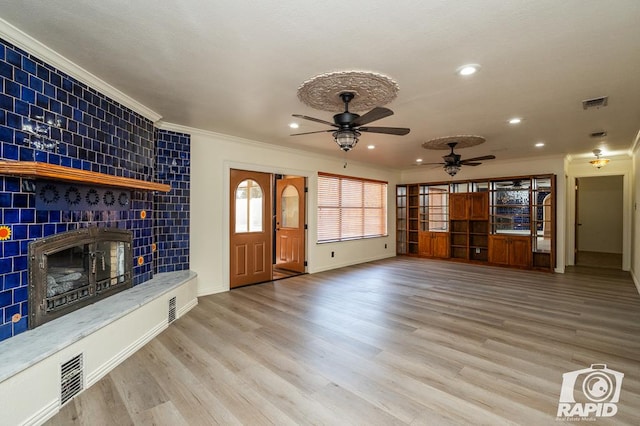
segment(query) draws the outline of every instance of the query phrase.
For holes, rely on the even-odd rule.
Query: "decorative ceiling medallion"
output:
[[[426,149],[439,150],[447,150],[451,149],[450,143],[457,143],[455,146],[456,149],[469,147],[478,145],[483,143],[487,140],[484,137],[471,135],[461,135],[457,136],[450,136],[438,138],[433,139],[423,143],[422,147]]]
[[[332,112],[341,111],[344,107],[344,103],[340,97],[341,93],[350,92],[355,95],[349,106],[351,111],[363,111],[387,104],[396,98],[399,89],[397,83],[387,76],[373,72],[363,71],[338,71],[319,75],[304,82],[298,89],[298,98],[307,105],[313,108]]]

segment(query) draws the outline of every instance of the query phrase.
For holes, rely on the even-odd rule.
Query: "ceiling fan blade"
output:
[[[468,163],[466,162],[461,162],[461,165],[468,166],[477,166],[482,164],[483,163],[477,162]]]
[[[477,157],[461,160],[462,163],[472,162],[476,161],[487,160],[495,159],[496,157],[493,155],[487,155],[485,156]]]
[[[407,128],[385,127],[361,127],[356,129],[361,132],[365,132],[378,133],[396,135],[405,135],[409,133],[411,129]]]
[[[300,133],[292,134],[290,136],[306,135],[310,134],[323,133],[329,132],[333,132],[336,130],[330,129],[328,130],[316,131]]]
[[[300,118],[328,125],[335,127],[340,127],[335,124],[324,120],[311,117],[303,115],[297,114],[292,114],[293,117]]]
[[[436,163],[430,162],[432,163],[418,163],[421,165],[446,165],[446,163],[440,162]]]
[[[363,115],[355,119],[351,124],[354,126],[360,126],[384,118],[388,116],[393,115],[393,111],[389,109],[381,107],[376,107]]]

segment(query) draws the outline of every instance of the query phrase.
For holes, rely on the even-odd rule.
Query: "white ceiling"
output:
[[[464,158],[492,153],[499,159],[568,154],[581,157],[600,147],[609,155],[630,150],[640,126],[640,0],[457,0],[400,0],[249,1],[235,0],[113,0],[95,1],[41,0],[19,1],[1,0],[0,17],[83,68],[160,114],[163,121],[274,144],[344,157],[329,133],[291,137],[290,133],[327,129],[321,124],[302,120],[298,131],[287,128],[295,112],[331,121],[332,113],[311,109],[297,100],[297,89],[303,82],[319,74],[336,71],[361,70],[385,74],[400,84],[397,98],[388,105],[396,114],[370,125],[412,128],[408,136],[363,135],[357,147],[347,155],[353,160],[402,169],[411,167],[417,157],[436,162],[446,152],[424,150],[420,145],[428,139],[465,133],[484,136],[487,143],[460,151]],[[583,111],[581,100],[609,95],[608,107]],[[454,70],[468,62],[482,65],[478,74],[460,78]],[[507,120],[517,115],[525,120],[518,126],[508,125]],[[608,137],[596,140],[588,135],[603,129]],[[543,148],[533,147],[539,141],[546,142]],[[377,145],[375,150],[365,149],[368,144]]]

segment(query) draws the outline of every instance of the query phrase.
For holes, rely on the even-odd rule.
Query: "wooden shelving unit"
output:
[[[451,223],[451,258],[473,261],[488,261],[488,192],[471,192],[469,193],[458,193],[450,194],[450,205],[451,209],[450,213]]]
[[[438,182],[400,185],[397,193],[398,217],[406,217],[406,226],[399,218],[397,226],[399,253],[425,257],[435,257],[522,268],[553,271],[555,264],[555,175],[541,175],[449,182]],[[402,251],[401,242],[406,241],[406,251]]]
[[[419,253],[419,185],[411,185],[407,187],[408,195],[408,253],[416,255]]]
[[[488,245],[489,247],[488,238],[488,221],[486,220],[479,221],[475,220],[469,222],[469,259],[476,261],[488,261]]]
[[[408,254],[407,235],[407,187],[399,184],[396,188],[396,254]]]

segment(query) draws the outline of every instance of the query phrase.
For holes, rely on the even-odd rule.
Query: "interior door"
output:
[[[305,273],[305,177],[291,177],[276,180],[276,222],[275,226],[276,236],[276,268],[303,273]]]
[[[272,213],[271,190],[271,174],[232,169],[230,175],[230,288],[272,280],[271,252],[272,248]]]

